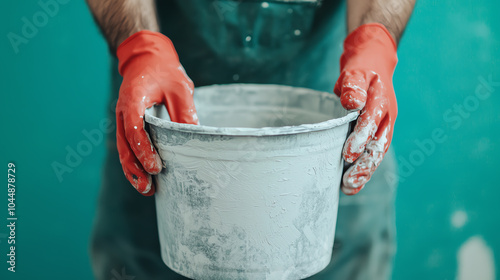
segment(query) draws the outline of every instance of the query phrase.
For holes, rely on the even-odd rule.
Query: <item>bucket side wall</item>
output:
[[[282,276],[285,272],[290,279],[307,277],[323,269],[329,262],[333,245],[338,203],[338,193],[343,165],[341,151],[346,138],[348,124],[328,130],[290,135],[255,137],[204,135],[182,132],[151,126],[151,136],[166,167],[155,179],[157,187],[156,199],[162,256],[168,266],[183,275],[194,278],[246,278]]]

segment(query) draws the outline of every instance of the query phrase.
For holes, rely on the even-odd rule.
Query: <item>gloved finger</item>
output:
[[[167,92],[165,92],[165,104],[170,117],[171,121],[180,123],[193,124],[197,125],[199,122],[193,98],[194,92],[194,85],[190,78],[187,76],[182,67],[181,66],[180,71],[181,78],[170,84]]]
[[[347,195],[353,195],[359,192],[370,179],[373,174],[382,161],[384,156],[387,151],[390,144],[390,140],[391,128],[388,120],[390,116],[387,116],[381,124],[381,128],[377,133],[375,137],[368,144],[364,152],[348,170],[344,173],[341,190]]]
[[[384,86],[376,74],[371,81],[367,94],[368,94],[365,107],[363,108],[353,131],[346,141],[343,151],[344,160],[349,163],[354,162],[364,151],[367,144],[379,129],[379,125],[381,121],[387,113],[388,105],[387,97],[383,94]]]
[[[151,141],[149,135],[146,131],[144,125],[144,114],[146,106],[151,107],[158,100],[149,100],[148,95],[145,95],[142,101],[138,105],[135,101],[130,104],[135,104],[134,108],[130,107],[123,114],[123,126],[126,138],[132,151],[146,172],[153,174],[158,174],[162,168],[162,161]]]
[[[125,135],[124,123],[122,114],[118,112],[117,117],[117,147],[120,161],[125,175],[128,180],[133,186],[137,191],[146,196],[154,195],[155,189],[152,183],[152,179],[151,175],[146,172],[136,157],[135,154],[130,147]]]
[[[334,90],[337,95],[340,96],[340,100],[343,107],[348,110],[358,110],[362,109],[365,105],[367,98],[367,92],[371,78],[371,72],[368,72],[370,76],[366,76],[365,71],[344,71],[341,76],[337,81]]]

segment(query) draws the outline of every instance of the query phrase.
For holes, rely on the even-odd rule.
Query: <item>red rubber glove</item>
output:
[[[157,104],[165,104],[172,121],[193,124],[199,124],[193,100],[193,83],[180,64],[178,56],[171,41],[165,36],[160,33],[148,31],[139,31],[128,38],[117,48],[117,56],[119,60],[119,73],[124,77],[120,88],[118,101],[116,107],[117,133],[117,147],[121,163],[126,177],[139,192],[144,195],[150,195],[154,194],[155,189],[152,183],[152,174],[158,174],[162,168],[162,162],[147,133],[144,128],[144,119],[145,109]]]
[[[397,114],[397,104],[392,82],[392,78],[397,62],[397,49],[396,44],[391,35],[383,25],[373,23],[360,26],[347,37],[344,43],[344,52],[341,57],[341,74],[335,86],[334,91],[340,98],[342,106],[348,110],[361,110],[360,114],[353,132],[346,141],[342,155],[347,163],[354,163],[346,172],[343,177],[342,190],[345,194],[352,195],[358,193],[369,180],[380,163],[388,149],[392,139],[393,129]]]

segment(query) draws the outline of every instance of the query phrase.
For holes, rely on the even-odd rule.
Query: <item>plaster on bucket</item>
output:
[[[336,95],[301,88],[273,85],[234,84],[196,88],[194,98],[201,126],[170,122],[165,106],[157,106],[147,110],[146,117],[153,143],[157,148],[166,168],[155,177],[157,216],[162,258],[166,265],[181,275],[195,279],[301,279],[319,272],[330,262],[334,239],[343,162],[341,152],[348,133],[349,123],[357,118],[357,113],[350,113],[343,109]]]

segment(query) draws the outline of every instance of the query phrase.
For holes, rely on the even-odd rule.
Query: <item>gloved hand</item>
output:
[[[392,139],[393,129],[397,114],[397,104],[392,82],[392,78],[397,62],[397,49],[395,41],[385,27],[380,24],[371,23],[362,25],[348,35],[344,43],[344,52],[341,57],[341,74],[335,86],[334,91],[340,98],[342,106],[348,110],[361,110],[360,114],[353,132],[346,141],[343,152],[343,157],[347,163],[354,163],[344,174],[341,188],[344,193],[350,195],[358,193],[369,180],[380,163],[388,149]]]
[[[126,177],[141,194],[148,196],[154,194],[155,189],[152,183],[152,174],[158,174],[162,168],[162,162],[144,127],[144,119],[145,109],[157,104],[165,104],[172,121],[193,124],[199,124],[193,100],[194,85],[180,64],[178,56],[171,41],[165,36],[160,33],[148,31],[141,31],[132,35],[120,44],[117,50],[117,56],[119,60],[119,73],[124,77],[120,88],[118,101],[116,107],[117,135],[117,147],[121,163]]]

